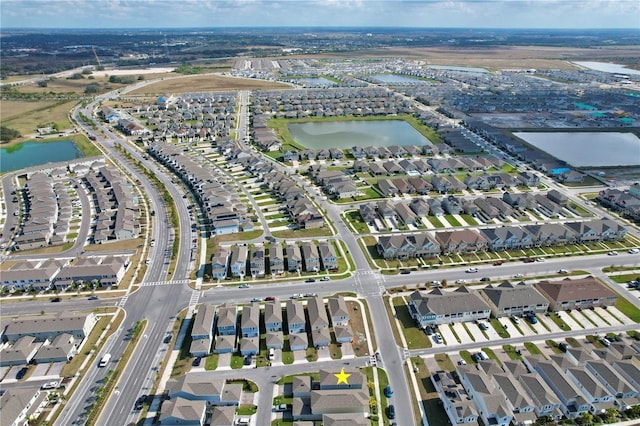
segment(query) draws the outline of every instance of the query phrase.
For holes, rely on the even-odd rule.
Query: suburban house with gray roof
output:
[[[449,371],[437,370],[430,376],[431,382],[438,393],[444,409],[452,426],[460,425],[475,426],[479,425],[477,420],[478,416],[477,410],[473,401],[463,386],[457,383]]]
[[[237,306],[226,303],[218,308],[216,324],[216,328],[219,335],[224,335],[235,336],[236,334],[237,310]]]
[[[296,243],[290,243],[286,245],[287,265],[287,270],[290,272],[298,272],[302,270],[302,258],[300,253],[300,249]]]
[[[231,254],[230,265],[231,274],[235,277],[244,277],[246,274],[246,268],[248,252],[248,249],[246,245],[237,245],[233,247]]]
[[[485,228],[479,229],[480,234],[484,237],[487,242],[489,250],[496,251],[529,248],[533,243],[531,235],[523,228],[514,226],[504,226],[497,228]]]
[[[475,402],[479,414],[485,425],[509,426],[513,417],[511,410],[509,410],[504,394],[497,389],[488,375],[474,365],[463,365],[455,367],[461,382],[467,392]]]
[[[314,241],[306,241],[302,243],[301,251],[305,266],[305,270],[308,272],[316,272],[320,270],[320,258],[318,253],[318,249]]]
[[[263,246],[255,246],[251,249],[249,261],[250,272],[252,277],[264,277],[265,273],[265,250]]]
[[[485,300],[490,305],[492,316],[497,318],[505,316],[535,314],[541,314],[547,311],[549,306],[549,301],[537,291],[534,286],[521,282],[515,285],[508,280],[496,286],[490,284],[479,291]]]
[[[275,242],[269,245],[269,258],[270,272],[274,275],[278,275],[284,273],[284,257],[282,245],[279,243]]]
[[[451,291],[444,291],[438,288],[428,292],[415,291],[411,294],[408,306],[412,318],[423,328],[429,325],[449,324],[455,322],[465,322],[488,319],[491,312],[490,308],[475,291],[463,286]]]
[[[310,328],[313,332],[313,330],[325,329],[329,327],[329,321],[326,310],[324,302],[322,296],[316,296],[308,299],[307,304],[307,310],[309,317]]]
[[[334,327],[337,325],[347,325],[349,321],[349,314],[347,306],[345,300],[341,295],[337,297],[333,297],[328,299],[328,307],[331,319],[331,323]]]
[[[205,401],[211,404],[216,404],[220,402],[223,389],[225,385],[225,379],[220,378],[213,372],[204,371],[206,372],[190,372],[169,380],[166,386],[166,391],[171,399],[179,397],[189,400],[196,400]]]
[[[216,251],[212,257],[212,278],[222,280],[226,279],[227,275],[227,271],[229,256],[229,251],[227,247],[220,246]]]
[[[337,258],[334,247],[332,242],[328,241],[320,241],[318,245],[319,252],[320,256],[324,270],[338,270]]]
[[[193,401],[178,397],[177,397],[163,402],[160,410],[159,422],[160,424],[189,425],[189,426],[194,425],[200,426],[205,424],[207,405],[206,401],[195,400]]]
[[[240,323],[242,337],[255,337],[259,336],[260,303],[253,302],[249,305],[245,305],[242,309],[241,324]]]
[[[306,328],[306,321],[304,312],[304,308],[301,302],[296,300],[288,300],[286,303],[286,309],[288,329],[289,334],[298,333],[304,333]]]
[[[198,311],[195,317],[191,333],[192,341],[190,348],[190,353],[194,356],[205,356],[209,354],[214,335],[213,329],[214,325],[216,306],[209,304],[202,304],[198,307]]]
[[[95,314],[92,313],[81,315],[71,312],[66,312],[55,315],[46,315],[34,317],[22,317],[12,319],[6,326],[2,335],[2,341],[12,343],[25,336],[32,336],[38,342],[52,341],[56,337],[61,334],[69,334],[79,341],[81,341],[90,334],[98,320]]]
[[[571,381],[560,367],[552,361],[544,360],[538,357],[525,357],[524,361],[530,371],[537,372],[558,397],[562,405],[560,407],[564,415],[568,418],[576,418],[590,411],[591,405],[579,388]]]
[[[282,308],[279,301],[275,300],[265,304],[264,313],[263,317],[265,325],[265,329],[267,332],[278,331],[282,331],[283,327],[283,321]]]

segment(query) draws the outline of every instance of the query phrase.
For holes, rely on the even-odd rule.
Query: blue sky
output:
[[[640,28],[640,0],[380,0],[1,0],[0,5],[0,25],[4,28],[151,28],[266,26],[366,26],[431,27],[510,28]]]

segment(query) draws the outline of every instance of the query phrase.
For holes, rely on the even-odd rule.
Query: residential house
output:
[[[318,245],[320,258],[321,258],[322,264],[324,270],[337,270],[338,268],[337,258],[333,244],[329,241],[320,241]]]
[[[295,243],[289,243],[286,245],[287,265],[287,270],[290,272],[300,272],[302,269],[302,259],[298,245]]]
[[[303,331],[298,333],[289,333],[289,342],[290,350],[294,352],[297,351],[306,351],[309,345],[307,333]]]
[[[461,199],[452,195],[447,195],[449,196],[444,197],[441,204],[446,213],[452,215],[459,215],[462,211],[462,206]]]
[[[307,304],[307,309],[309,320],[310,330],[314,330],[325,329],[329,327],[329,321],[324,303],[322,296],[316,296],[308,299]]]
[[[280,303],[276,300],[274,300],[265,304],[264,314],[264,318],[265,330],[268,332],[282,331],[283,323],[282,309]]]
[[[254,246],[251,250],[249,262],[251,276],[254,278],[259,277],[264,277],[265,273],[265,250],[263,246]]]
[[[534,411],[537,417],[542,417],[549,416],[555,421],[559,420],[564,416],[560,409],[561,405],[560,401],[546,382],[536,373],[527,373],[526,372],[516,375],[518,381],[534,404]]]
[[[235,336],[236,334],[237,311],[237,307],[231,304],[225,303],[218,308],[217,315],[216,324],[217,334],[220,335]]]
[[[401,203],[395,204],[395,209],[397,216],[405,225],[410,226],[417,226],[417,221],[418,219],[416,215],[407,204]]]
[[[284,258],[283,249],[281,244],[277,242],[272,242],[269,247],[269,259],[270,271],[272,275],[279,275],[284,273]]]
[[[452,426],[463,425],[475,426],[479,424],[477,420],[478,414],[476,407],[472,399],[463,386],[457,383],[450,372],[442,370],[438,370],[429,377],[435,389],[438,393],[444,409]]]
[[[304,241],[301,248],[302,256],[305,266],[305,270],[308,272],[318,272],[320,269],[320,259],[317,246],[314,241]]]
[[[577,241],[585,243],[605,241],[616,240],[620,240],[624,238],[626,234],[626,228],[615,221],[610,219],[595,219],[593,220],[585,221],[565,222],[564,226],[575,233]]]
[[[578,279],[571,279],[567,278],[560,281],[550,281],[544,280],[534,284],[535,288],[549,301],[550,310],[557,311],[580,308],[585,309],[592,307],[611,306],[617,301],[618,295],[591,275],[587,277]]]
[[[250,305],[246,305],[242,308],[241,325],[241,331],[242,337],[255,337],[259,336],[259,328],[260,308],[260,304],[256,302],[252,302]]]
[[[342,296],[337,296],[339,297],[328,298],[328,307],[331,319],[331,323],[334,327],[340,325],[347,325],[349,321],[349,312],[345,301]]]
[[[579,388],[570,380],[562,369],[553,362],[534,357],[525,357],[525,363],[530,371],[536,371],[556,395],[562,404],[560,408],[566,417],[574,419],[590,411],[591,405]]]
[[[227,275],[227,269],[228,265],[229,253],[228,248],[220,246],[212,257],[212,278],[220,280],[226,279]]]
[[[192,401],[178,397],[170,400],[163,401],[160,411],[159,424],[176,425],[196,425],[201,426],[205,424],[207,402],[198,400]]]
[[[288,331],[289,334],[300,333],[305,333],[306,323],[304,311],[304,307],[300,301],[292,300],[288,300],[286,304],[286,308]]]
[[[534,314],[541,314],[547,311],[549,304],[548,300],[535,290],[534,286],[521,282],[515,285],[508,280],[496,286],[489,285],[479,291],[490,307],[492,316],[497,318],[506,316]]]
[[[449,324],[456,322],[465,322],[488,319],[492,310],[475,291],[463,286],[451,291],[444,291],[438,288],[427,292],[422,292],[416,291],[411,294],[408,306],[410,314],[415,321],[423,328],[429,325]]]
[[[555,189],[551,189],[546,195],[550,200],[559,205],[562,207],[567,207],[568,202],[569,200],[567,196]]]
[[[435,232],[435,238],[444,254],[453,253],[460,253],[482,251],[488,249],[488,241],[478,232],[471,229],[460,229],[462,230],[444,231]]]
[[[479,229],[480,234],[487,240],[489,250],[494,251],[530,248],[533,244],[532,236],[523,228],[514,226],[503,226],[498,228],[485,228]]]
[[[533,194],[529,193],[520,193],[504,192],[501,199],[515,209],[522,211],[528,209],[532,210],[536,208],[537,202]]]
[[[230,265],[231,274],[235,277],[244,277],[246,274],[246,267],[247,261],[248,249],[246,245],[236,245],[232,250],[231,254]]]
[[[191,333],[192,341],[190,352],[193,356],[205,356],[209,354],[214,335],[213,329],[215,318],[216,306],[209,304],[200,304],[194,320]]]
[[[586,362],[584,367],[606,388],[608,392],[615,396],[618,401],[623,400],[637,400],[639,393],[630,383],[615,370],[611,363],[600,360],[590,360]]]
[[[509,426],[513,417],[511,410],[508,408],[506,399],[503,393],[498,390],[488,375],[474,365],[463,365],[456,368],[461,383],[469,395],[475,402],[479,414],[485,425]]]
[[[398,259],[420,257],[435,257],[441,254],[441,249],[439,244],[430,234],[425,232],[425,233],[406,235],[391,235],[379,236],[376,248],[379,254],[386,259]]]
[[[594,377],[592,373],[583,366],[569,367],[565,371],[568,378],[580,389],[587,400],[591,405],[591,412],[594,414],[603,414],[608,408],[615,408],[616,399],[615,394],[611,392]]]
[[[388,179],[379,179],[377,183],[378,188],[383,196],[389,197],[393,197],[399,194],[398,188],[394,185],[392,181]]]
[[[225,385],[225,379],[219,378],[214,372],[204,371],[197,372],[189,372],[171,379],[167,382],[165,390],[171,399],[182,398],[186,400],[199,401],[204,401],[210,404],[219,404]]]
[[[534,247],[557,246],[562,246],[567,244],[571,244],[575,241],[576,235],[570,228],[558,223],[544,223],[540,224],[525,225],[523,228],[531,235],[533,244]]]
[[[512,374],[499,372],[490,375],[491,380],[496,389],[506,396],[506,407],[513,416],[513,425],[523,426],[533,424],[537,419],[535,411],[535,405],[533,401],[527,394],[520,383]]]

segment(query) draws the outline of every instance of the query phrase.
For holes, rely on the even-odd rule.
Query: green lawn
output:
[[[396,315],[401,324],[403,333],[409,349],[417,349],[419,348],[432,347],[428,337],[417,325],[409,313],[408,307],[402,298],[393,298],[394,307],[396,311]]]
[[[625,315],[633,321],[640,324],[640,310],[634,305],[626,299],[622,297],[618,297],[618,298],[614,306],[619,310]]]
[[[213,370],[217,369],[219,356],[218,354],[213,354],[205,358],[205,365],[204,363],[205,370]]]

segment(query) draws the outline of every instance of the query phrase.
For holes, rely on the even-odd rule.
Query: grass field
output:
[[[285,84],[260,80],[243,78],[223,76],[215,74],[209,74],[205,75],[194,75],[181,78],[173,78],[154,83],[133,91],[129,94],[136,95],[144,94],[147,95],[152,94],[159,95],[167,93],[195,92],[204,91],[239,90],[283,89],[291,88],[291,86]]]
[[[62,102],[58,101],[23,101],[3,100],[0,104],[0,117],[2,117],[1,124],[19,131],[23,135],[35,133],[38,126],[53,122],[57,124],[60,130],[70,129],[71,125],[67,117],[70,110],[76,105],[77,101]]]

